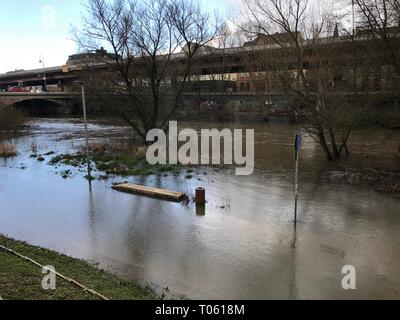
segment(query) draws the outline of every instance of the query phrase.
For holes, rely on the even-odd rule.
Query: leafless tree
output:
[[[371,39],[374,41],[376,49],[384,59],[379,67],[373,71],[380,73],[375,76],[380,77],[383,68],[385,76],[385,88],[388,92],[377,103],[385,107],[376,113],[376,118],[380,125],[388,128],[400,130],[400,111],[399,106],[394,103],[389,104],[384,101],[389,100],[393,102],[399,99],[398,93],[400,88],[400,0],[353,0],[352,4],[355,6],[356,16],[359,28],[355,34],[357,37]],[[369,50],[371,55],[377,54],[373,50]]]
[[[352,55],[338,60],[340,43],[337,37],[333,37],[335,26],[335,18],[331,13],[321,9],[318,10],[306,0],[251,0],[243,2],[244,10],[247,22],[243,28],[248,32],[265,39],[264,43],[256,44],[254,48],[253,61],[262,61],[266,70],[273,73],[275,78],[280,79],[281,88],[290,102],[292,112],[305,119],[304,130],[320,145],[329,160],[339,159],[344,152],[348,152],[347,142],[352,131],[364,121],[362,113],[358,112],[357,106],[361,104],[359,99],[355,97],[356,90],[352,85],[357,81],[349,81],[342,83],[352,65]],[[265,58],[260,60],[260,55]]]
[[[182,96],[186,84],[190,78],[200,48],[213,39],[217,35],[219,22],[203,11],[196,1],[176,0],[90,0],[81,30],[76,32],[76,39],[82,50],[91,52],[103,46],[111,53],[98,54],[99,65],[94,65],[93,77],[97,78],[97,94],[103,97],[103,101],[114,101],[111,111],[128,122],[141,138],[145,138],[148,130],[155,128],[165,128],[168,122],[183,103]]]
[[[199,86],[200,91],[207,91],[207,96],[214,95],[206,101],[202,98],[201,112],[214,115],[217,120],[222,122],[228,120],[230,116],[235,112],[232,106],[232,95],[236,88],[236,80],[233,61],[237,55],[237,50],[242,42],[240,38],[241,34],[225,23],[221,27],[218,35],[214,40],[208,49],[206,62],[210,67],[207,75],[198,75],[197,80],[204,85]]]
[[[366,36],[371,36],[379,46],[385,55],[389,64],[392,65],[398,75],[400,76],[400,43],[399,39],[400,31],[400,0],[353,0],[360,20],[360,26],[367,32]]]

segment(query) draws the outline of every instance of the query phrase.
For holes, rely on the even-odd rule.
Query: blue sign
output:
[[[301,148],[302,138],[300,133],[298,133],[296,134],[295,143],[295,151],[298,152],[299,152]]]

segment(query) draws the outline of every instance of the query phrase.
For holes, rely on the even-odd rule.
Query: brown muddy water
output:
[[[30,157],[32,143],[37,146],[39,155],[51,151],[62,153],[76,151],[83,143],[83,124],[77,119],[36,119],[31,134],[14,140],[20,153],[16,158],[0,159],[0,233],[63,253],[89,261],[118,274],[169,289],[170,294],[182,294],[189,298],[212,299],[345,299],[400,298],[400,198],[381,194],[369,189],[328,180],[327,173],[337,170],[333,165],[327,165],[317,145],[310,138],[305,138],[300,161],[300,183],[299,222],[295,234],[293,227],[293,137],[297,127],[286,124],[229,125],[195,124],[180,124],[184,127],[201,128],[255,128],[256,169],[253,175],[246,177],[235,176],[231,169],[206,168],[194,169],[193,179],[185,179],[185,170],[179,175],[122,178],[115,177],[105,181],[93,181],[91,189],[81,172],[74,172],[71,178],[62,179],[57,169],[46,164],[52,156],[45,156],[46,161],[40,162]],[[352,155],[347,165],[400,169],[400,159],[396,153],[400,139],[391,132],[374,129],[358,131],[353,137],[351,143]],[[206,188],[208,201],[204,213],[191,204],[187,206],[118,192],[111,189],[111,183],[122,180],[180,191],[193,191],[198,185]],[[92,121],[89,128],[92,141],[117,138],[130,132],[128,128],[108,125],[103,122]],[[342,268],[346,265],[353,265],[357,270],[356,290],[344,291],[341,286]]]

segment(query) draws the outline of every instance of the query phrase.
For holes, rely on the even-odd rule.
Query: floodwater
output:
[[[78,119],[37,119],[31,135],[14,140],[20,152],[18,157],[6,160],[0,158],[0,233],[92,262],[115,273],[168,289],[169,294],[183,294],[188,298],[211,299],[345,299],[400,298],[400,198],[381,194],[367,188],[329,181],[326,173],[336,168],[328,167],[317,145],[310,138],[304,138],[300,161],[300,182],[299,219],[296,232],[293,227],[293,138],[296,128],[287,124],[223,125],[232,128],[255,128],[256,169],[253,175],[246,177],[235,176],[232,169],[204,168],[194,170],[193,179],[185,179],[185,172],[179,175],[123,178],[117,177],[104,181],[93,181],[91,189],[81,173],[75,172],[71,178],[62,179],[57,169],[46,164],[52,156],[45,156],[45,163],[29,158],[33,142],[42,154],[52,150],[60,153],[76,151],[83,143],[83,125]],[[400,160],[396,153],[400,140],[393,133],[380,130],[362,130],[352,137],[350,165],[367,165],[400,169]],[[191,192],[198,186],[206,187],[208,201],[204,212],[193,205],[185,205],[116,192],[110,188],[113,182],[123,180],[180,191]],[[94,120],[89,127],[92,139],[115,139],[130,132],[128,128],[111,126]],[[343,290],[341,284],[343,276],[342,269],[346,264],[356,267],[356,290]],[[210,128],[213,124],[183,124],[183,127]]]

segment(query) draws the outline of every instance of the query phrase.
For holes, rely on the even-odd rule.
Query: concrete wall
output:
[[[0,96],[0,108],[4,108],[11,107],[26,112],[30,114],[44,114],[48,115],[57,114],[71,114],[77,111],[78,107],[77,102],[73,99],[45,99],[26,97],[8,97]]]

